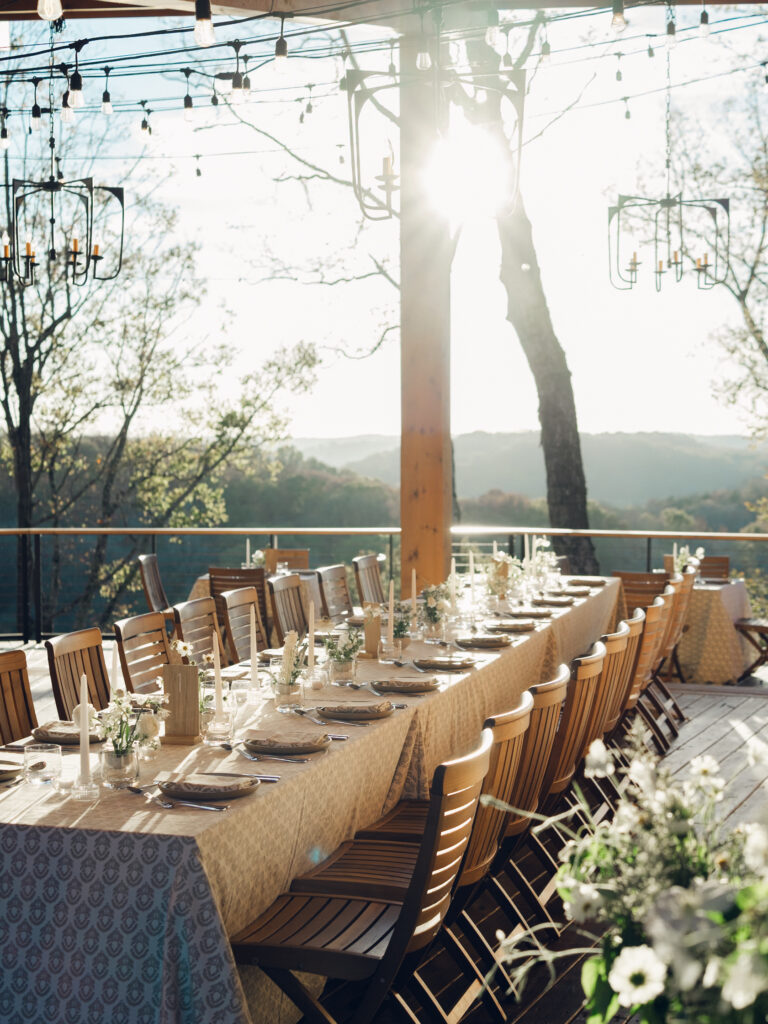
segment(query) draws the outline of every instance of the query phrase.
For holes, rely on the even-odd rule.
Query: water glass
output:
[[[61,775],[62,763],[62,755],[61,746],[56,744],[41,743],[27,745],[24,750],[24,776],[26,781],[34,785],[41,785],[57,782]]]
[[[392,664],[397,661],[400,661],[402,657],[402,643],[399,638],[395,638],[390,644],[385,638],[381,640],[378,645],[378,662],[384,664]]]
[[[224,710],[218,713],[213,709],[203,712],[202,722],[203,741],[205,745],[218,746],[224,742],[231,743],[234,735],[234,727],[235,713],[231,710]]]

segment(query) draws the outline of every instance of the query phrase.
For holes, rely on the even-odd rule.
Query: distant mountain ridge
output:
[[[643,504],[648,500],[690,495],[740,487],[751,479],[768,474],[768,442],[757,443],[737,435],[693,435],[677,433],[618,433],[581,434],[581,442],[590,499],[620,507]],[[459,498],[474,498],[494,489],[517,493],[532,499],[545,495],[545,473],[538,432],[504,433],[475,432],[454,437],[457,489]],[[291,442],[303,455],[398,487],[399,481],[399,440],[396,436],[366,435],[350,438],[296,439]]]

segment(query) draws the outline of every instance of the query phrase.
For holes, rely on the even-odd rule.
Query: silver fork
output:
[[[165,800],[158,795],[146,791],[138,787],[130,786],[126,788],[133,793],[144,796],[166,809],[171,809],[177,806],[185,806],[203,810],[222,812],[229,809],[229,805],[210,805],[193,801],[189,801],[178,799],[171,801]]]
[[[241,748],[243,744],[242,740],[232,744],[225,742],[218,745],[225,750],[239,752],[252,761],[271,760],[275,760],[290,763],[303,763],[308,761],[308,758],[296,756],[281,756],[270,754],[254,754]]]

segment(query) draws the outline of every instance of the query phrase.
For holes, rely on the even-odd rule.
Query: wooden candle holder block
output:
[[[168,698],[167,710],[169,714],[164,723],[166,732],[161,738],[161,743],[176,745],[193,745],[201,742],[198,673],[196,666],[180,665],[168,665],[163,667],[162,672],[165,692]]]
[[[368,615],[366,614],[364,618],[364,650],[357,656],[369,659],[378,659],[378,647],[381,637],[381,615]],[[377,606],[372,606],[367,603],[363,603],[364,613],[368,608]]]

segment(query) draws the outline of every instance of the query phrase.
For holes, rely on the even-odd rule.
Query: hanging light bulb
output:
[[[485,33],[485,40],[486,44],[495,50],[500,56],[504,54],[506,40],[500,28],[498,12],[496,9],[490,9],[488,13],[488,26]]]
[[[238,70],[234,72],[232,79],[232,99],[233,103],[239,104],[244,101],[243,86],[243,77],[240,71]]]
[[[247,73],[248,57],[247,55],[243,57],[245,72],[242,83],[242,88],[243,98],[247,100],[250,96],[251,90],[251,81]]]
[[[622,54],[617,54],[617,68],[615,76],[617,82],[621,82],[623,78],[620,62]]]
[[[10,145],[10,141],[7,128],[3,122],[3,126],[0,130],[0,149],[4,150],[8,150]]]
[[[142,135],[151,136],[152,130],[149,120],[151,110],[147,107],[147,100],[143,100],[139,102],[143,110],[143,116],[140,125],[140,131]]]
[[[655,52],[651,43],[649,43],[647,53],[649,58],[651,58],[651,59],[655,57]]]
[[[549,64],[551,57],[551,46],[546,38],[541,45],[541,62],[544,64]]]
[[[192,122],[194,119],[193,101],[191,96],[188,92],[184,98],[184,119],[188,122]]]
[[[624,8],[624,0],[613,0],[612,7],[612,13],[611,28],[614,33],[618,34],[622,32],[626,29],[627,25]]]
[[[63,17],[63,9],[61,0],[38,0],[37,8],[37,12],[40,18],[47,21],[56,21]]]
[[[34,79],[35,91],[35,100],[39,105],[44,106],[48,100],[48,80],[40,80]]]
[[[77,65],[77,56],[76,58],[75,70],[71,76],[69,88],[69,104],[74,109],[80,108],[84,105],[83,84],[83,80]]]
[[[673,48],[676,44],[676,26],[674,20],[670,19],[667,23],[666,30],[666,44],[669,49]]]
[[[213,94],[211,98],[211,104],[214,109],[215,115],[218,116],[220,111],[218,110],[219,104],[219,98],[214,85],[214,90]]]
[[[705,8],[701,11],[699,27],[699,33],[701,38],[708,38],[710,34],[709,15]]]
[[[34,131],[40,131],[42,114],[41,108],[39,104],[35,103],[32,106],[30,127]]]
[[[288,47],[287,42],[284,36],[284,16],[281,16],[281,24],[280,35],[276,42],[275,49],[275,58],[274,62],[276,71],[283,74],[287,69]]]
[[[104,68],[105,78],[105,87],[102,96],[101,112],[105,115],[111,115],[113,111],[109,89],[108,80],[111,69],[107,67]]]
[[[195,18],[194,39],[198,46],[203,47],[208,47],[214,44],[215,40],[215,35],[212,17],[210,0],[195,0]]]
[[[62,99],[61,114],[60,114],[62,123],[67,124],[72,124],[74,121],[74,112],[69,102],[70,96],[69,89],[63,93]]]

